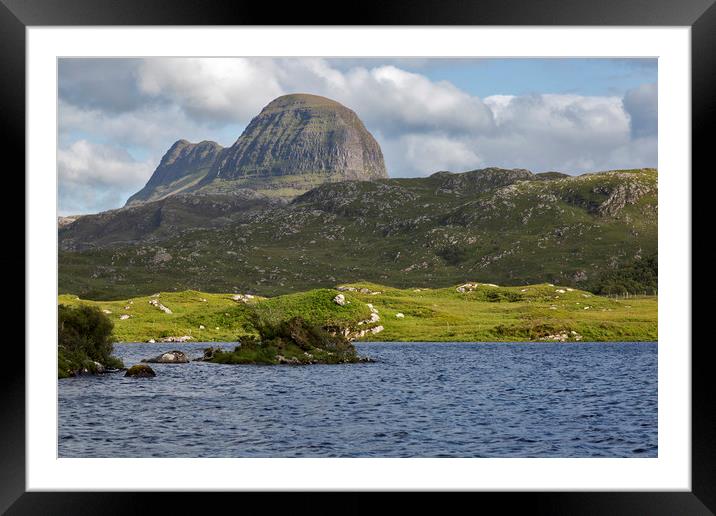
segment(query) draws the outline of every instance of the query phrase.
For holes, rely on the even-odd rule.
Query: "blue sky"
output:
[[[178,139],[197,141],[208,139],[229,147],[252,118],[274,97],[299,91],[331,97],[354,110],[381,144],[389,174],[394,177],[424,176],[439,170],[461,171],[492,166],[527,168],[534,171],[557,170],[573,174],[598,170],[657,165],[657,59],[547,59],[523,58],[501,59],[436,59],[204,58],[100,59],[61,59],[59,65],[59,212],[65,214],[96,212],[123,206],[126,198],[144,185],[166,150]]]
[[[657,83],[657,59],[646,59],[564,58],[558,59],[554,58],[428,59],[406,59],[393,61],[399,66],[407,70],[424,74],[435,81],[444,80],[473,95],[483,97],[498,94],[525,95],[535,93],[594,95],[622,95],[627,91],[645,83]],[[362,60],[352,59],[344,66],[340,66],[340,60],[334,60],[340,69],[347,69]],[[379,62],[367,58],[368,63]]]

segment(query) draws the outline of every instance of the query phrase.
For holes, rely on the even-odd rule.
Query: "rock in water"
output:
[[[155,377],[156,375],[153,369],[149,366],[143,364],[139,364],[133,366],[129,368],[125,374],[125,377]]]
[[[143,359],[142,362],[151,363],[178,364],[181,363],[187,363],[189,362],[188,358],[184,352],[174,350],[176,351],[166,352],[156,357],[148,359]]]

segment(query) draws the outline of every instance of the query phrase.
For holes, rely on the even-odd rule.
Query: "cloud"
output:
[[[471,96],[445,81],[433,81],[422,75],[402,70],[393,66],[383,66],[371,69],[356,68],[345,74],[344,90],[340,96],[369,124],[378,128],[385,134],[398,134],[415,131],[432,131],[439,130],[444,132],[491,131],[494,125],[491,110],[477,97]],[[326,94],[330,94],[330,89],[326,87]]]
[[[87,213],[105,209],[109,206],[117,207],[122,205],[128,196],[143,187],[153,168],[153,162],[137,162],[126,150],[112,146],[91,143],[85,140],[78,140],[68,147],[59,149],[57,157],[59,186],[60,210],[62,215]]]
[[[658,128],[658,91],[656,82],[642,85],[637,88],[627,91],[624,97],[624,108],[630,117],[632,134],[636,138],[652,136],[656,136]]]
[[[286,59],[271,60],[256,58],[214,59],[206,58],[163,58],[142,60],[137,72],[139,88],[142,94],[158,99],[169,99],[183,109],[188,116],[203,123],[216,123],[222,121],[240,121],[245,124],[273,99],[284,94],[301,92],[318,94],[333,98],[358,111],[362,119],[384,132],[403,132],[407,129],[454,131],[490,129],[492,122],[490,110],[479,99],[463,92],[448,82],[435,82],[420,74],[409,72],[391,65],[368,68],[358,66],[342,71],[331,65],[329,60],[318,58]]]
[[[231,58],[154,58],[142,60],[138,70],[138,85],[141,92],[149,96],[168,98],[180,106],[190,116],[204,123],[244,120],[253,116],[264,106],[267,101],[283,93],[273,61],[264,59]]]
[[[479,168],[485,164],[483,158],[478,154],[475,142],[469,139],[436,133],[416,133],[404,135],[396,139],[387,139],[381,145],[386,161],[394,165],[389,174],[393,177],[404,177],[425,176],[441,170],[463,171]]]
[[[534,171],[557,170],[573,173],[624,166],[628,164],[617,164],[614,159],[616,150],[629,145],[631,139],[629,118],[619,97],[608,97],[546,94],[542,95],[489,97],[484,100],[494,113],[497,129],[493,135],[478,135],[475,142],[486,161],[493,165],[529,168]],[[640,156],[641,162],[630,161],[629,166],[644,166],[644,162],[651,161],[651,157],[647,154]]]
[[[76,133],[83,133],[114,144],[118,146],[143,146],[154,151],[165,150],[175,141],[182,138],[203,140],[208,138],[215,131],[188,118],[184,110],[179,105],[154,106],[148,105],[132,111],[109,115],[101,109],[79,107],[60,100],[59,106],[60,128],[60,138]]]
[[[514,96],[498,95],[487,97],[484,101],[491,111],[494,121],[494,128],[453,134],[436,131],[404,134],[397,138],[386,137],[379,132],[377,136],[385,152],[391,175],[400,176],[427,175],[439,170],[461,171],[488,166],[497,166],[509,168],[526,168],[536,172],[552,170],[574,173],[618,168],[656,166],[657,151],[656,138],[633,139],[630,130],[630,115],[625,111],[621,97],[603,97],[571,95],[540,95]]]
[[[58,87],[60,99],[67,103],[105,111],[115,114],[139,108],[149,100],[142,97],[137,84],[137,69],[142,60],[137,59],[113,58],[63,58],[58,60]]]

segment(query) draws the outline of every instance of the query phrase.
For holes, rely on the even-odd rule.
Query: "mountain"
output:
[[[324,183],[288,201],[248,189],[219,194],[202,189],[179,193],[155,202],[95,215],[86,215],[59,230],[59,290],[90,298],[119,298],[156,292],[189,289],[216,292],[238,292],[274,295],[363,280],[399,287],[443,287],[469,281],[514,285],[549,282],[583,288],[599,277],[653,255],[657,252],[658,177],[656,169],[618,170],[572,176],[557,173],[535,174],[527,170],[490,168],[462,173],[439,172],[427,177]]]
[[[193,144],[185,140],[179,140],[173,144],[161,160],[159,165],[144,188],[128,199],[126,206],[130,206],[161,199],[166,197],[194,187],[208,172],[223,149],[219,144],[211,141],[204,141],[197,144]]]
[[[276,197],[291,198],[325,182],[388,178],[380,146],[353,111],[335,101],[320,96],[304,94],[293,94],[280,97],[269,103],[250,123],[235,143],[230,148],[223,148],[214,142],[189,143],[185,140],[178,140],[164,156],[146,186],[128,200],[126,206],[157,200],[182,192],[202,191],[208,193],[229,193],[238,189],[251,189]]]

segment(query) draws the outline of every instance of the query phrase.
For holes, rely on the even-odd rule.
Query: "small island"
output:
[[[250,335],[242,335],[233,351],[227,351],[211,347],[206,349],[200,361],[222,364],[262,364],[273,365],[282,364],[297,365],[372,362],[368,357],[360,357],[352,343],[342,333],[331,333],[320,327],[311,324],[298,316],[291,319],[275,324],[264,322],[256,326],[260,336]]]

